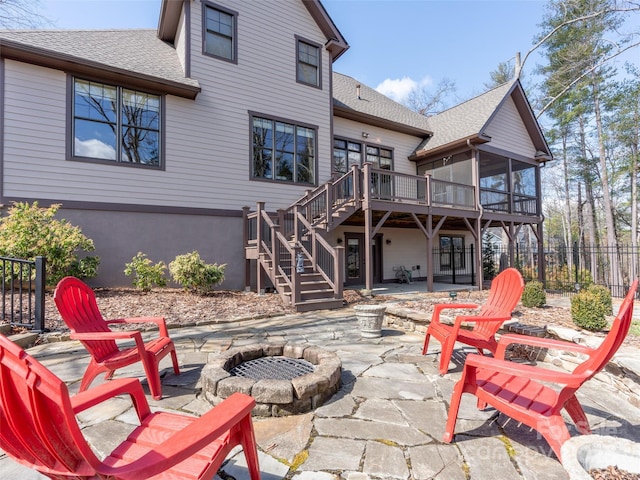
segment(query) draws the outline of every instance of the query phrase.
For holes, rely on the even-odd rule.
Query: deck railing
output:
[[[448,206],[456,208],[471,209],[476,209],[475,192],[474,186],[434,179],[430,175],[420,176],[412,175],[386,170],[374,168],[366,164],[363,170],[368,171],[370,199],[374,200],[407,203],[430,206]]]

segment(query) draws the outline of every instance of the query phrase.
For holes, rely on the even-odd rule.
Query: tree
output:
[[[0,0],[0,28],[6,29],[33,28],[41,27],[44,25],[49,25],[52,23],[38,12],[40,7],[40,0]]]
[[[491,72],[490,73],[490,82],[485,83],[484,85],[487,90],[493,89],[510,81],[514,79],[515,75],[515,64],[510,61],[505,62],[500,62],[496,70]]]
[[[456,93],[456,88],[455,81],[444,77],[436,86],[434,90],[430,90],[428,87],[423,85],[417,86],[410,92],[405,103],[408,108],[422,115],[430,116],[445,110],[448,106],[445,98]]]

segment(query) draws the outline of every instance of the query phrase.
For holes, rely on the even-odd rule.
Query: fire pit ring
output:
[[[204,398],[214,406],[235,392],[245,393],[252,396],[256,401],[256,406],[252,413],[257,416],[282,416],[307,412],[320,406],[339,390],[341,377],[341,362],[336,354],[318,347],[287,344],[256,344],[232,348],[210,359],[201,374],[201,382]]]

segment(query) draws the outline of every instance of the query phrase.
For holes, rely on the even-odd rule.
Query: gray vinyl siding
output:
[[[492,139],[490,143],[491,147],[497,148],[519,154],[528,158],[533,158],[536,150],[527,131],[522,119],[512,99],[508,99],[490,122],[485,131]]]
[[[65,132],[65,100],[66,76],[61,72],[32,66],[5,59],[3,135],[4,134],[3,166],[3,196],[42,197],[44,192],[50,193],[61,193],[61,189],[53,185],[61,179],[64,184]]]
[[[336,117],[334,120],[334,136],[344,138],[350,139],[355,141],[387,148],[392,148],[394,157],[393,161],[394,171],[412,175],[416,175],[416,163],[407,159],[413,152],[422,139],[421,138],[373,126],[347,119]],[[363,131],[369,133],[369,137],[365,140],[362,136]]]
[[[191,5],[191,77],[199,80],[202,90],[195,101],[171,96],[165,96],[164,127],[165,144],[164,170],[160,170],[65,160],[67,108],[66,76],[64,72],[8,60],[5,69],[5,93],[4,196],[11,197],[104,203],[237,210],[246,205],[254,207],[257,201],[266,201],[269,210],[288,206],[311,186],[250,180],[250,136],[249,111],[317,127],[316,185],[330,178],[331,168],[330,66],[328,52],[322,51],[322,90],[296,83],[296,34],[323,45],[327,41],[301,2],[252,2],[242,2],[238,18],[238,65],[202,55],[201,5]]]
[[[250,112],[317,127],[317,185],[330,178],[331,160],[329,72],[329,54],[322,50],[322,90],[296,83],[296,34],[322,44],[327,41],[301,2],[272,2],[252,1],[243,3],[244,8],[237,17],[238,44],[237,65],[202,55],[201,7],[192,8],[192,76],[200,82],[202,90],[194,106],[176,113],[176,138],[183,135],[184,146],[180,141],[172,143],[169,158],[183,156],[181,160],[207,166],[212,174],[211,181],[215,188],[224,190],[220,208],[232,208],[244,205],[254,206],[256,201],[266,201],[268,209],[285,207],[302,194],[310,185],[292,185],[288,183],[251,180],[250,137]],[[237,3],[216,0],[217,5],[237,10]]]

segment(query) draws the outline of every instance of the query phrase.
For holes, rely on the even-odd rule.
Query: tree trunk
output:
[[[572,223],[569,181],[569,170],[567,150],[567,132],[565,128],[562,134],[562,144],[564,187],[565,207],[564,215],[567,228],[567,232],[565,235],[565,244],[567,248],[571,248],[572,244]],[[571,273],[573,260],[571,255],[567,260],[569,269]]]
[[[607,169],[606,152],[600,106],[600,99],[596,74],[593,73],[591,85],[594,104],[594,109],[598,139],[600,172],[600,176],[602,184],[604,211],[606,230],[606,239],[608,254],[610,278],[609,285],[623,286],[623,282],[617,250],[617,238],[616,234],[613,210],[610,194],[610,189]]]

